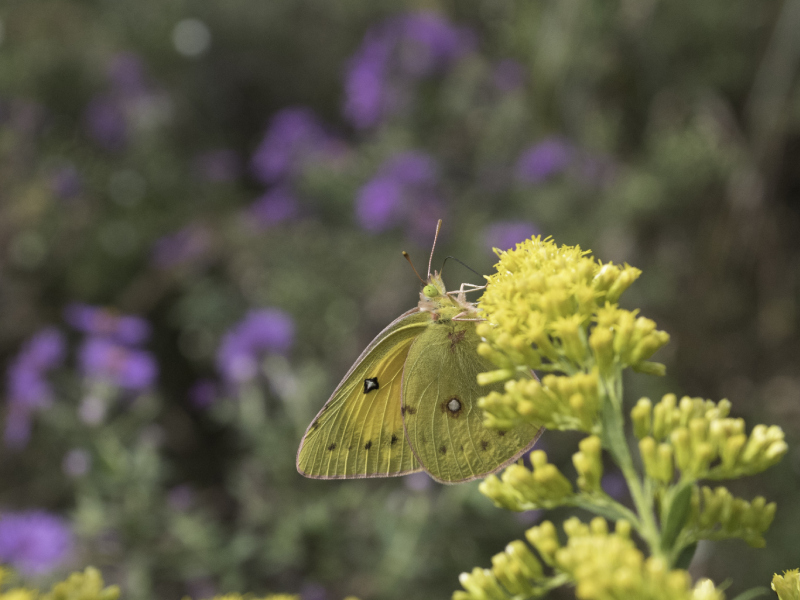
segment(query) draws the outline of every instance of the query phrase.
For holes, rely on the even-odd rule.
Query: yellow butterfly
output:
[[[482,387],[477,384],[476,375],[496,368],[476,352],[479,341],[474,322],[481,320],[474,304],[466,301],[466,293],[484,288],[464,283],[457,292],[447,292],[439,272],[431,273],[432,249],[427,281],[421,292],[418,306],[395,319],[363,351],[306,431],[297,454],[297,469],[304,476],[321,479],[338,479],[399,476],[423,470],[441,483],[463,482],[486,476],[519,459],[538,439],[541,429],[531,425],[518,426],[507,431],[491,430],[483,426],[477,399],[495,389],[502,391],[502,384]]]

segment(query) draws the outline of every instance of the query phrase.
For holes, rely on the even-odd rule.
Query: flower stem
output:
[[[603,445],[610,453],[625,477],[638,517],[638,523],[632,523],[649,547],[652,555],[662,556],[660,532],[655,519],[652,495],[645,492],[642,480],[634,465],[625,433],[622,400],[622,379],[621,370],[617,369],[608,377],[601,378],[601,392],[604,396],[602,405]]]

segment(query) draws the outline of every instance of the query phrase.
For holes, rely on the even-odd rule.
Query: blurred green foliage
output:
[[[461,572],[487,561],[527,524],[495,510],[474,484],[442,488],[423,479],[334,482],[302,480],[292,462],[303,431],[360,350],[388,322],[416,301],[416,280],[399,254],[405,248],[420,266],[428,252],[429,237],[396,225],[375,234],[360,227],[353,204],[386,158],[402,151],[424,151],[438,162],[444,235],[436,260],[451,253],[486,274],[494,260],[485,239],[488,224],[507,221],[531,223],[556,241],[591,248],[600,259],[631,263],[645,272],[627,301],[652,316],[674,341],[657,358],[668,366],[664,390],[731,400],[740,417],[783,426],[791,449],[800,435],[798,305],[800,178],[799,1],[577,1],[291,1],[11,0],[0,6],[0,356],[10,365],[23,340],[45,325],[63,326],[63,310],[71,302],[86,302],[144,316],[154,325],[150,348],[160,365],[157,389],[115,401],[100,426],[79,417],[87,388],[74,351],[52,378],[57,394],[51,407],[36,414],[31,442],[21,451],[2,449],[0,507],[41,508],[68,514],[79,539],[68,568],[94,564],[132,600],[246,590],[299,592],[305,600],[336,599],[349,594],[378,599],[447,597]],[[451,67],[411,87],[413,102],[366,131],[353,128],[342,115],[344,76],[368,29],[388,17],[422,9],[474,30],[478,47]],[[265,189],[247,165],[274,114],[292,106],[310,106],[344,147],[337,159],[305,168],[290,182],[301,206],[295,218],[274,226],[253,226],[250,205]],[[737,565],[731,593],[765,582],[772,573],[799,565],[798,454],[792,450],[789,459],[765,475],[731,488],[740,497],[763,495],[779,505],[766,550],[754,551],[742,544],[700,545],[691,571],[720,581]],[[198,377],[216,377],[215,356],[225,332],[253,307],[276,306],[293,316],[298,331],[290,354],[267,356],[260,380],[237,390],[223,386],[211,408],[199,409],[186,396]],[[513,168],[525,149],[554,135],[606,169],[599,179],[576,167],[534,183],[519,180]],[[102,144],[91,132],[91,106],[111,95],[123,116],[125,142]],[[159,261],[153,244],[185,228],[198,233],[200,250],[183,260]],[[144,67],[139,92],[114,90],[113,64],[119,57],[134,56]],[[522,84],[502,93],[490,84],[498,62],[514,58],[525,70]],[[232,175],[212,179],[201,156],[218,148],[233,152]],[[177,26],[190,18],[206,27],[210,46],[182,47]],[[570,472],[570,452],[558,453],[563,435],[548,432],[543,439],[551,461]],[[61,469],[66,455],[76,448],[86,453],[90,467],[78,476]],[[453,288],[471,275],[455,265],[445,278]],[[640,382],[626,382],[634,398]]]

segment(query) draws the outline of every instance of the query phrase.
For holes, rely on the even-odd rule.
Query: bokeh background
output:
[[[359,352],[386,323],[415,303],[419,283],[400,255],[405,248],[423,270],[437,218],[445,219],[435,265],[452,253],[481,273],[491,272],[494,246],[504,249],[537,232],[593,251],[601,260],[626,261],[645,271],[625,299],[673,335],[658,358],[668,365],[667,378],[630,377],[627,401],[669,392],[733,401],[735,415],[784,427],[792,450],[778,468],[730,487],[738,494],[779,502],[767,549],[755,550],[740,542],[701,545],[691,571],[721,581],[732,578],[729,594],[769,582],[772,572],[800,566],[800,359],[798,297],[800,270],[800,2],[796,0],[614,1],[374,0],[9,0],[0,4],[0,359],[5,377],[0,452],[0,558],[32,582],[43,582],[92,563],[131,600],[203,598],[225,591],[301,593],[303,600],[448,598],[461,572],[482,564],[543,515],[500,512],[471,485],[439,486],[423,475],[386,480],[331,482],[305,480],[293,468],[301,433]],[[541,444],[568,473],[576,438],[547,432]],[[444,274],[451,287],[481,280],[454,262]],[[625,497],[612,471],[603,485]]]

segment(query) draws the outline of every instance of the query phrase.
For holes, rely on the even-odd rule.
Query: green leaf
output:
[[[765,587],[756,587],[741,593],[731,600],[751,600],[755,598],[770,594],[770,590]]]
[[[689,514],[694,483],[690,481],[679,483],[669,494],[670,501],[668,507],[668,512],[663,522],[662,533],[662,549],[668,551],[672,549],[678,536],[685,524]]]
[[[675,561],[674,568],[679,569],[688,569],[695,554],[697,547],[697,543],[695,542],[683,548]]]

